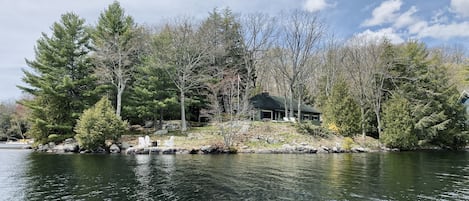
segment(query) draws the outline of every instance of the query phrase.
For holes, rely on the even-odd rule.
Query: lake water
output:
[[[469,200],[469,152],[415,152],[393,153],[341,154],[282,155],[241,154],[235,155],[139,155],[135,156],[117,155],[81,155],[77,154],[63,155],[36,153],[24,150],[0,150],[0,200],[218,200]]]

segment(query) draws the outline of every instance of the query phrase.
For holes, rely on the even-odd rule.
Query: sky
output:
[[[469,47],[469,0],[334,0],[121,0],[120,3],[126,13],[134,18],[137,23],[145,25],[157,25],[166,20],[179,16],[192,16],[198,19],[203,19],[215,8],[229,8],[238,14],[260,12],[275,15],[282,11],[297,9],[304,10],[318,14],[327,28],[328,33],[340,39],[346,39],[355,35],[369,37],[387,37],[394,43],[401,43],[411,39],[417,39],[425,43],[430,47],[458,45],[467,51]],[[34,60],[34,48],[42,33],[50,35],[50,28],[53,23],[59,21],[61,15],[67,12],[73,12],[85,19],[87,24],[93,25],[97,22],[99,15],[114,0],[0,0],[0,101],[18,99],[22,96],[21,91],[15,86],[20,85],[27,86],[22,81],[23,74],[22,69],[30,70],[26,64],[25,59]]]

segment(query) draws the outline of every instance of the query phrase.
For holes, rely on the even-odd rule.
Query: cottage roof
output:
[[[254,96],[250,99],[250,101],[254,108],[260,109],[271,110],[285,110],[284,103],[285,105],[285,99],[284,97],[276,96],[269,95],[268,93],[261,93]],[[311,106],[302,103],[301,107],[301,111],[307,113],[315,113],[320,114],[319,110]],[[294,99],[293,102],[294,107],[294,111],[297,112],[297,109],[298,101]],[[287,99],[287,103],[291,102]]]

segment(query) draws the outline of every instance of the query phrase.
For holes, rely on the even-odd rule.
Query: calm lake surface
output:
[[[135,156],[117,155],[81,155],[77,154],[63,155],[36,153],[24,150],[0,150],[0,200],[218,200],[469,200],[469,152],[417,152],[395,153],[339,154],[282,155],[239,154],[235,155],[139,155]]]

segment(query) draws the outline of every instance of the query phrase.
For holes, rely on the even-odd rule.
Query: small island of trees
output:
[[[455,149],[464,148],[469,140],[467,129],[467,114],[460,95],[467,85],[468,65],[467,53],[459,46],[431,48],[414,39],[401,44],[394,44],[384,38],[366,38],[357,36],[344,40],[338,40],[328,33],[325,25],[316,14],[298,10],[283,12],[276,17],[261,13],[242,15],[235,14],[229,9],[215,9],[202,21],[181,17],[157,26],[139,25],[124,10],[117,1],[102,12],[95,25],[87,25],[84,19],[73,13],[67,13],[51,26],[51,34],[42,34],[35,47],[35,58],[25,61],[31,69],[24,69],[24,85],[18,86],[29,97],[18,101],[19,105],[12,103],[2,103],[0,120],[2,136],[22,138],[33,138],[37,144],[60,141],[69,138],[76,138],[83,149],[93,149],[103,145],[106,139],[118,140],[121,135],[128,132],[129,125],[144,125],[150,121],[157,130],[164,120],[181,119],[181,133],[190,129],[187,122],[199,122],[203,113],[209,117],[209,121],[218,124],[226,146],[231,146],[237,123],[228,123],[252,119],[250,97],[265,91],[284,97],[289,100],[299,100],[297,105],[290,104],[286,113],[289,117],[299,116],[294,109],[302,104],[314,105],[322,111],[320,130],[347,137],[372,136],[388,147],[407,150],[428,146]],[[300,121],[296,124],[310,124]]]

